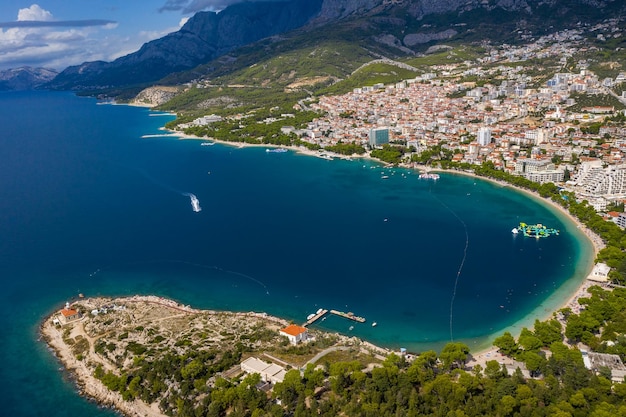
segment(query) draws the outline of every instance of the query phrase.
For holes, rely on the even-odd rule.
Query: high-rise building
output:
[[[491,130],[487,128],[482,128],[478,131],[478,135],[477,140],[480,146],[486,146],[490,144],[491,142]]]
[[[384,144],[389,144],[389,128],[376,128],[374,129],[370,129],[369,135],[369,139],[368,143],[371,147],[375,147],[380,146]]]

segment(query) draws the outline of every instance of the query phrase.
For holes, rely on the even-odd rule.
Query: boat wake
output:
[[[193,210],[195,212],[199,212],[203,209],[200,206],[199,200],[198,199],[194,194],[190,193],[181,193],[182,195],[187,196],[190,198],[190,202]]]

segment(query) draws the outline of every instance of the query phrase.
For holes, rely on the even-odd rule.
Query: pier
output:
[[[315,315],[306,321],[303,325],[303,327],[306,327],[312,324],[323,317],[325,315],[329,312],[328,311],[327,309],[320,309]]]
[[[330,310],[330,313],[336,315],[352,320],[356,321],[360,323],[364,323],[366,321],[365,318],[358,316],[355,315],[351,312],[345,313],[340,311],[334,310]]]
[[[366,319],[362,317],[354,315],[351,311],[346,313],[341,311],[335,310],[319,309],[314,315],[310,316],[307,320],[302,326],[306,327],[313,324],[324,316],[329,313],[351,320],[361,323],[365,323]]]

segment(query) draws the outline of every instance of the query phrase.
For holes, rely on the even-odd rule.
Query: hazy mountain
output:
[[[53,70],[43,68],[21,67],[18,68],[0,71],[0,91],[17,90],[28,90],[35,89],[49,82],[56,77],[58,73]]]
[[[293,30],[298,29],[295,34],[299,41],[285,44],[280,53],[284,53],[286,48],[298,48],[308,40],[321,39],[325,41],[352,42],[374,54],[390,54],[396,58],[413,55],[440,41],[490,39],[511,42],[518,31],[541,32],[559,26],[591,23],[623,13],[626,6],[622,0],[289,0],[262,2],[244,2],[233,5],[219,13],[203,12],[196,14],[178,31],[143,45],[140,50],[111,62],[90,62],[67,68],[48,87],[62,89],[102,89],[140,87],[157,81],[171,74],[192,69],[245,46],[275,35],[283,34],[270,42],[281,42],[294,36]],[[234,54],[239,61],[252,65],[265,51],[258,46],[245,48]],[[168,78],[183,81],[190,79],[190,75]]]

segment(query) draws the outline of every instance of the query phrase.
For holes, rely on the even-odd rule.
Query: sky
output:
[[[38,1],[2,0],[0,4],[0,70],[25,66],[50,68],[59,71],[71,65],[98,60],[110,61],[138,50],[144,43],[164,36],[169,33],[179,30],[189,17],[199,11],[219,11],[230,5],[244,0],[36,0]]]

